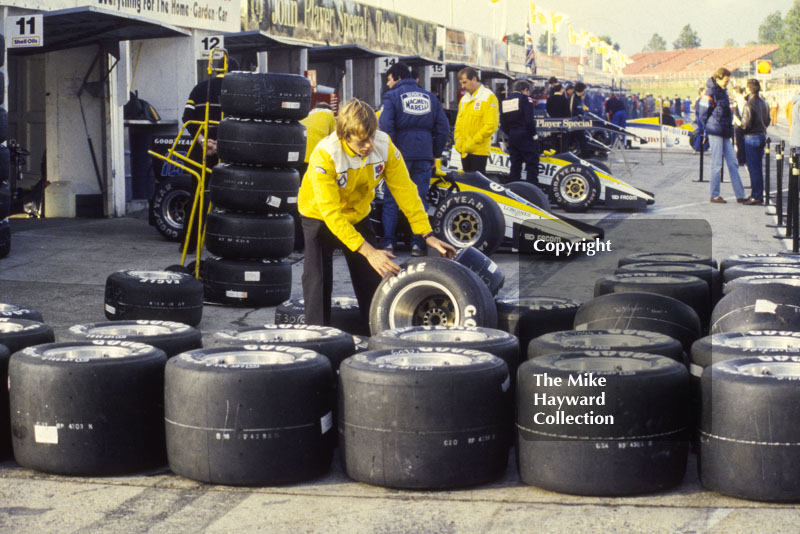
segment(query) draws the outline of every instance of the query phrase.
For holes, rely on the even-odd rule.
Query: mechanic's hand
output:
[[[216,140],[210,139],[208,139],[206,152],[208,156],[213,156],[216,154],[217,150],[217,144]]]
[[[373,268],[383,278],[396,275],[401,271],[401,267],[390,259],[396,257],[388,251],[376,249],[369,244],[368,242],[364,241],[357,251],[365,257]]]
[[[425,241],[428,246],[436,250],[444,257],[450,258],[450,259],[454,258],[457,252],[455,248],[450,244],[438,239],[434,236],[429,236]]]

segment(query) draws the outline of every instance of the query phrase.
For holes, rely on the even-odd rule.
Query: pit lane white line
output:
[[[648,211],[647,213],[656,213],[664,211],[679,209],[687,208],[697,206],[706,205],[710,203],[707,201],[702,201],[700,202],[666,207],[653,209]],[[788,193],[788,188],[783,190]]]

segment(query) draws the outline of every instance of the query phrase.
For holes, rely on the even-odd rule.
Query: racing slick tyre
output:
[[[11,357],[9,372],[12,439],[15,460],[24,467],[51,474],[90,476],[122,475],[159,467],[165,464],[164,427],[164,365],[167,357],[163,351],[146,344],[125,341],[93,340],[94,341],[51,343],[27,348]]]
[[[528,344],[532,339],[547,333],[572,329],[574,318],[582,302],[571,299],[559,297],[536,296],[532,297],[495,299],[498,318],[498,329],[505,331],[519,338],[521,349],[521,354],[527,354]]]
[[[796,276],[800,276],[800,264],[741,264],[734,266],[730,266],[725,269],[723,273],[723,278],[726,283],[744,276],[769,275]]]
[[[34,321],[43,322],[43,316],[39,311],[32,309],[11,304],[4,303],[0,303],[0,318],[7,318],[26,319]]]
[[[571,330],[548,333],[533,339],[528,346],[527,358],[530,359],[546,355],[582,351],[627,351],[661,355],[679,362],[683,363],[683,348],[677,340],[663,334],[639,330]]]
[[[742,254],[729,257],[723,260],[719,269],[723,274],[728,268],[743,265],[755,265],[774,264],[772,265],[782,264],[786,266],[800,265],[800,256],[796,255],[788,255],[776,253],[757,253],[753,254]]]
[[[619,260],[618,265],[620,267],[631,264],[640,263],[653,263],[657,262],[676,263],[685,263],[709,265],[716,268],[718,263],[711,257],[692,253],[676,252],[652,252],[650,253],[638,253],[627,256]]]
[[[317,478],[329,470],[333,452],[333,433],[334,378],[330,362],[321,354],[302,348],[277,345],[221,347],[189,351],[169,360],[166,366],[164,390],[167,452],[170,469],[180,476],[207,483],[243,486],[287,484]]]
[[[692,307],[700,317],[702,325],[707,325],[709,320],[712,309],[708,284],[697,277],[679,274],[639,273],[629,273],[611,275],[598,279],[595,284],[594,293],[596,297],[612,293],[637,292],[645,292],[663,295],[674,298]]]
[[[124,270],[109,275],[106,282],[104,304],[106,318],[113,321],[122,320],[154,320],[173,321],[195,326],[201,322],[203,309],[203,283],[188,274],[164,271]]]
[[[7,218],[0,221],[0,258],[4,258],[10,253],[11,245],[11,238],[10,225]]]
[[[660,491],[680,484],[685,474],[688,455],[687,413],[688,373],[685,367],[672,359],[658,355],[633,352],[585,351],[542,356],[523,362],[518,371],[517,397],[518,459],[522,482],[551,491],[588,496],[618,496]],[[573,404],[561,406],[538,401],[547,397],[561,399],[579,398],[601,401],[592,406]],[[546,382],[538,380],[544,375],[555,380]]]
[[[277,325],[267,324],[261,326],[219,331],[214,334],[213,342],[214,346],[229,346],[276,345],[297,347],[314,351],[323,355],[328,358],[334,371],[338,371],[341,362],[356,352],[354,337],[336,328],[322,326],[298,324],[288,325]]]
[[[369,336],[370,332],[369,325],[363,318],[357,300],[353,297],[332,297],[331,304],[330,326],[356,336]],[[274,324],[306,324],[304,298],[287,300],[276,307]]]
[[[8,113],[6,109],[0,106],[0,143],[5,142],[8,137]]]
[[[308,79],[300,75],[276,73],[263,73],[234,71],[226,74],[223,79],[220,94],[220,102],[223,113],[227,116],[246,117],[268,119],[304,119],[308,114],[311,101],[312,89]]]
[[[793,287],[800,287],[800,275],[750,275],[736,278],[724,284],[723,291],[725,295],[729,294],[738,289],[743,287],[758,286],[765,284],[772,284],[783,285]]]
[[[711,318],[710,333],[740,332],[752,330],[767,330],[800,331],[800,288],[782,285],[768,284],[767,285],[744,287],[723,297],[714,309]]]
[[[502,244],[505,234],[505,219],[500,208],[495,201],[483,193],[475,191],[469,192],[455,192],[445,197],[436,209],[432,218],[433,230],[437,238],[447,242],[457,248],[473,247],[489,257]]]
[[[615,270],[615,274],[643,273],[650,273],[663,274],[669,276],[674,274],[694,276],[703,280],[708,284],[709,290],[711,297],[711,304],[712,308],[718,302],[722,295],[722,283],[720,274],[718,270],[708,265],[684,263],[652,262],[646,263],[638,263],[625,265]]]
[[[0,345],[7,347],[12,354],[27,347],[47,343],[51,343],[55,341],[53,329],[49,326],[41,322],[25,319],[11,318],[5,317],[0,319]]]
[[[205,246],[210,253],[227,258],[246,259],[275,259],[284,258],[291,254],[294,243],[294,220],[290,214],[277,214],[257,215],[232,212],[213,211],[207,216]]]
[[[507,363],[511,376],[515,376],[515,372],[519,362],[520,352],[519,341],[515,336],[497,329],[477,327],[442,326],[415,326],[382,331],[372,336],[369,341],[369,350],[394,349],[407,349],[425,347],[457,348],[487,352],[500,358]]]
[[[205,301],[221,304],[254,308],[276,305],[286,300],[291,295],[292,277],[291,263],[284,260],[239,260],[209,256],[201,264]]]
[[[506,437],[509,429],[507,408],[510,404],[510,380],[506,364],[499,358],[485,352],[453,348],[427,347],[416,349],[375,350],[355,355],[341,363],[339,384],[339,440],[344,469],[348,476],[357,481],[377,486],[406,489],[441,489],[477,485],[501,478],[506,469],[508,457]]]
[[[219,157],[223,161],[232,163],[284,167],[297,167],[303,163],[306,146],[306,131],[303,125],[294,121],[280,121],[249,119],[241,119],[234,117],[225,117],[220,123],[218,132],[217,149]]]
[[[4,460],[12,455],[11,435],[10,426],[10,413],[8,391],[7,386],[0,388],[0,461]],[[0,345],[0,383],[4,385],[8,384],[8,368],[10,356],[10,351],[4,345]]]
[[[551,211],[551,206],[546,193],[538,186],[526,181],[515,181],[506,184],[506,188],[536,206],[546,211]]]
[[[574,328],[578,330],[613,329],[623,328],[661,333],[679,341],[686,352],[695,340],[701,337],[701,327],[700,320],[695,310],[688,305],[672,297],[646,292],[625,292],[609,294],[594,298],[581,306],[575,317]]]
[[[278,169],[243,166],[222,163],[215,166],[211,175],[210,186],[210,198],[216,208],[260,214],[275,213],[288,213],[297,210],[297,197],[300,184],[300,176],[296,169]]]
[[[385,330],[410,326],[478,326],[492,328],[497,328],[497,310],[490,290],[478,276],[467,268],[449,259],[432,257],[408,261],[398,275],[383,280],[377,289],[370,308],[370,327],[373,335]]]
[[[171,241],[180,241],[192,209],[192,179],[188,176],[177,176],[162,180],[154,193],[152,205],[152,213],[156,229],[167,239]]]
[[[578,164],[570,164],[557,171],[551,183],[551,195],[557,205],[562,209],[568,212],[585,212],[595,204],[600,194],[600,185],[595,175],[588,169]]]
[[[134,321],[114,321],[83,324],[70,327],[65,336],[65,341],[80,341],[88,343],[98,340],[113,342],[135,342],[147,344],[164,351],[168,358],[185,351],[203,347],[201,331],[186,324],[168,321],[136,320]]]
[[[493,295],[496,295],[503,286],[505,281],[505,274],[499,269],[497,264],[482,253],[473,247],[467,247],[459,250],[454,259],[456,262],[468,268],[476,274],[482,280],[486,283]]]
[[[796,382],[800,372],[800,358],[795,356],[764,355],[756,358],[744,358],[720,362],[705,370],[701,378],[702,408],[698,470],[701,484],[708,489],[740,498],[762,501],[788,502],[800,500],[800,429],[796,423],[800,391]]]
[[[751,357],[773,354],[792,354],[800,356],[800,332],[768,330],[754,330],[750,331],[713,334],[699,339],[692,345],[690,354],[691,372],[699,379],[704,369],[719,362],[738,358]]]

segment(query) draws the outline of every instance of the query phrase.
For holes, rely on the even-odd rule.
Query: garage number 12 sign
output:
[[[8,48],[23,48],[40,47],[44,45],[43,32],[43,14],[37,14],[6,18],[5,31],[7,38]]]

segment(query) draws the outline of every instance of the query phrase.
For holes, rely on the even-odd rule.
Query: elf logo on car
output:
[[[544,176],[553,177],[559,168],[557,165],[539,162],[539,177]]]
[[[461,325],[469,327],[476,327],[477,323],[474,317],[477,313],[477,308],[473,305],[467,305],[464,309],[464,319],[461,324]]]

